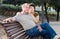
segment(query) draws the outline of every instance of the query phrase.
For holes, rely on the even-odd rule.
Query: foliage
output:
[[[8,4],[12,4],[17,5],[18,4],[19,5],[25,3],[33,3],[37,5],[40,5],[41,4],[40,0],[7,0],[2,2]]]
[[[16,6],[11,4],[2,4],[1,3],[0,8],[4,9],[13,10],[17,10],[15,11],[21,10],[21,7],[20,6]]]

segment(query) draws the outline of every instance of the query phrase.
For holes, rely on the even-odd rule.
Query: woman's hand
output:
[[[33,15],[33,13],[31,12],[28,13],[31,15]]]

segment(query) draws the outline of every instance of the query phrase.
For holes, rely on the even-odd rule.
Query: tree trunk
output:
[[[42,9],[41,7],[42,11],[41,13],[43,14],[41,14],[42,20],[42,24],[44,21],[44,10],[43,6],[44,8],[44,3],[42,1]]]
[[[59,19],[59,7],[57,10],[57,17],[56,21],[60,20]]]
[[[48,23],[49,21],[47,10],[46,3],[44,3],[45,11],[46,14],[45,14],[47,21]]]

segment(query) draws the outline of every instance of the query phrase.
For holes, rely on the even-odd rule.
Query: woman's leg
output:
[[[42,23],[41,26],[42,27],[47,30],[49,34],[53,37],[57,35],[56,33],[49,24],[47,21],[46,23]]]

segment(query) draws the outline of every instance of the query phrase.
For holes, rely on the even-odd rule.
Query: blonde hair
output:
[[[27,3],[25,3],[21,5],[22,10],[24,6],[29,4]]]

